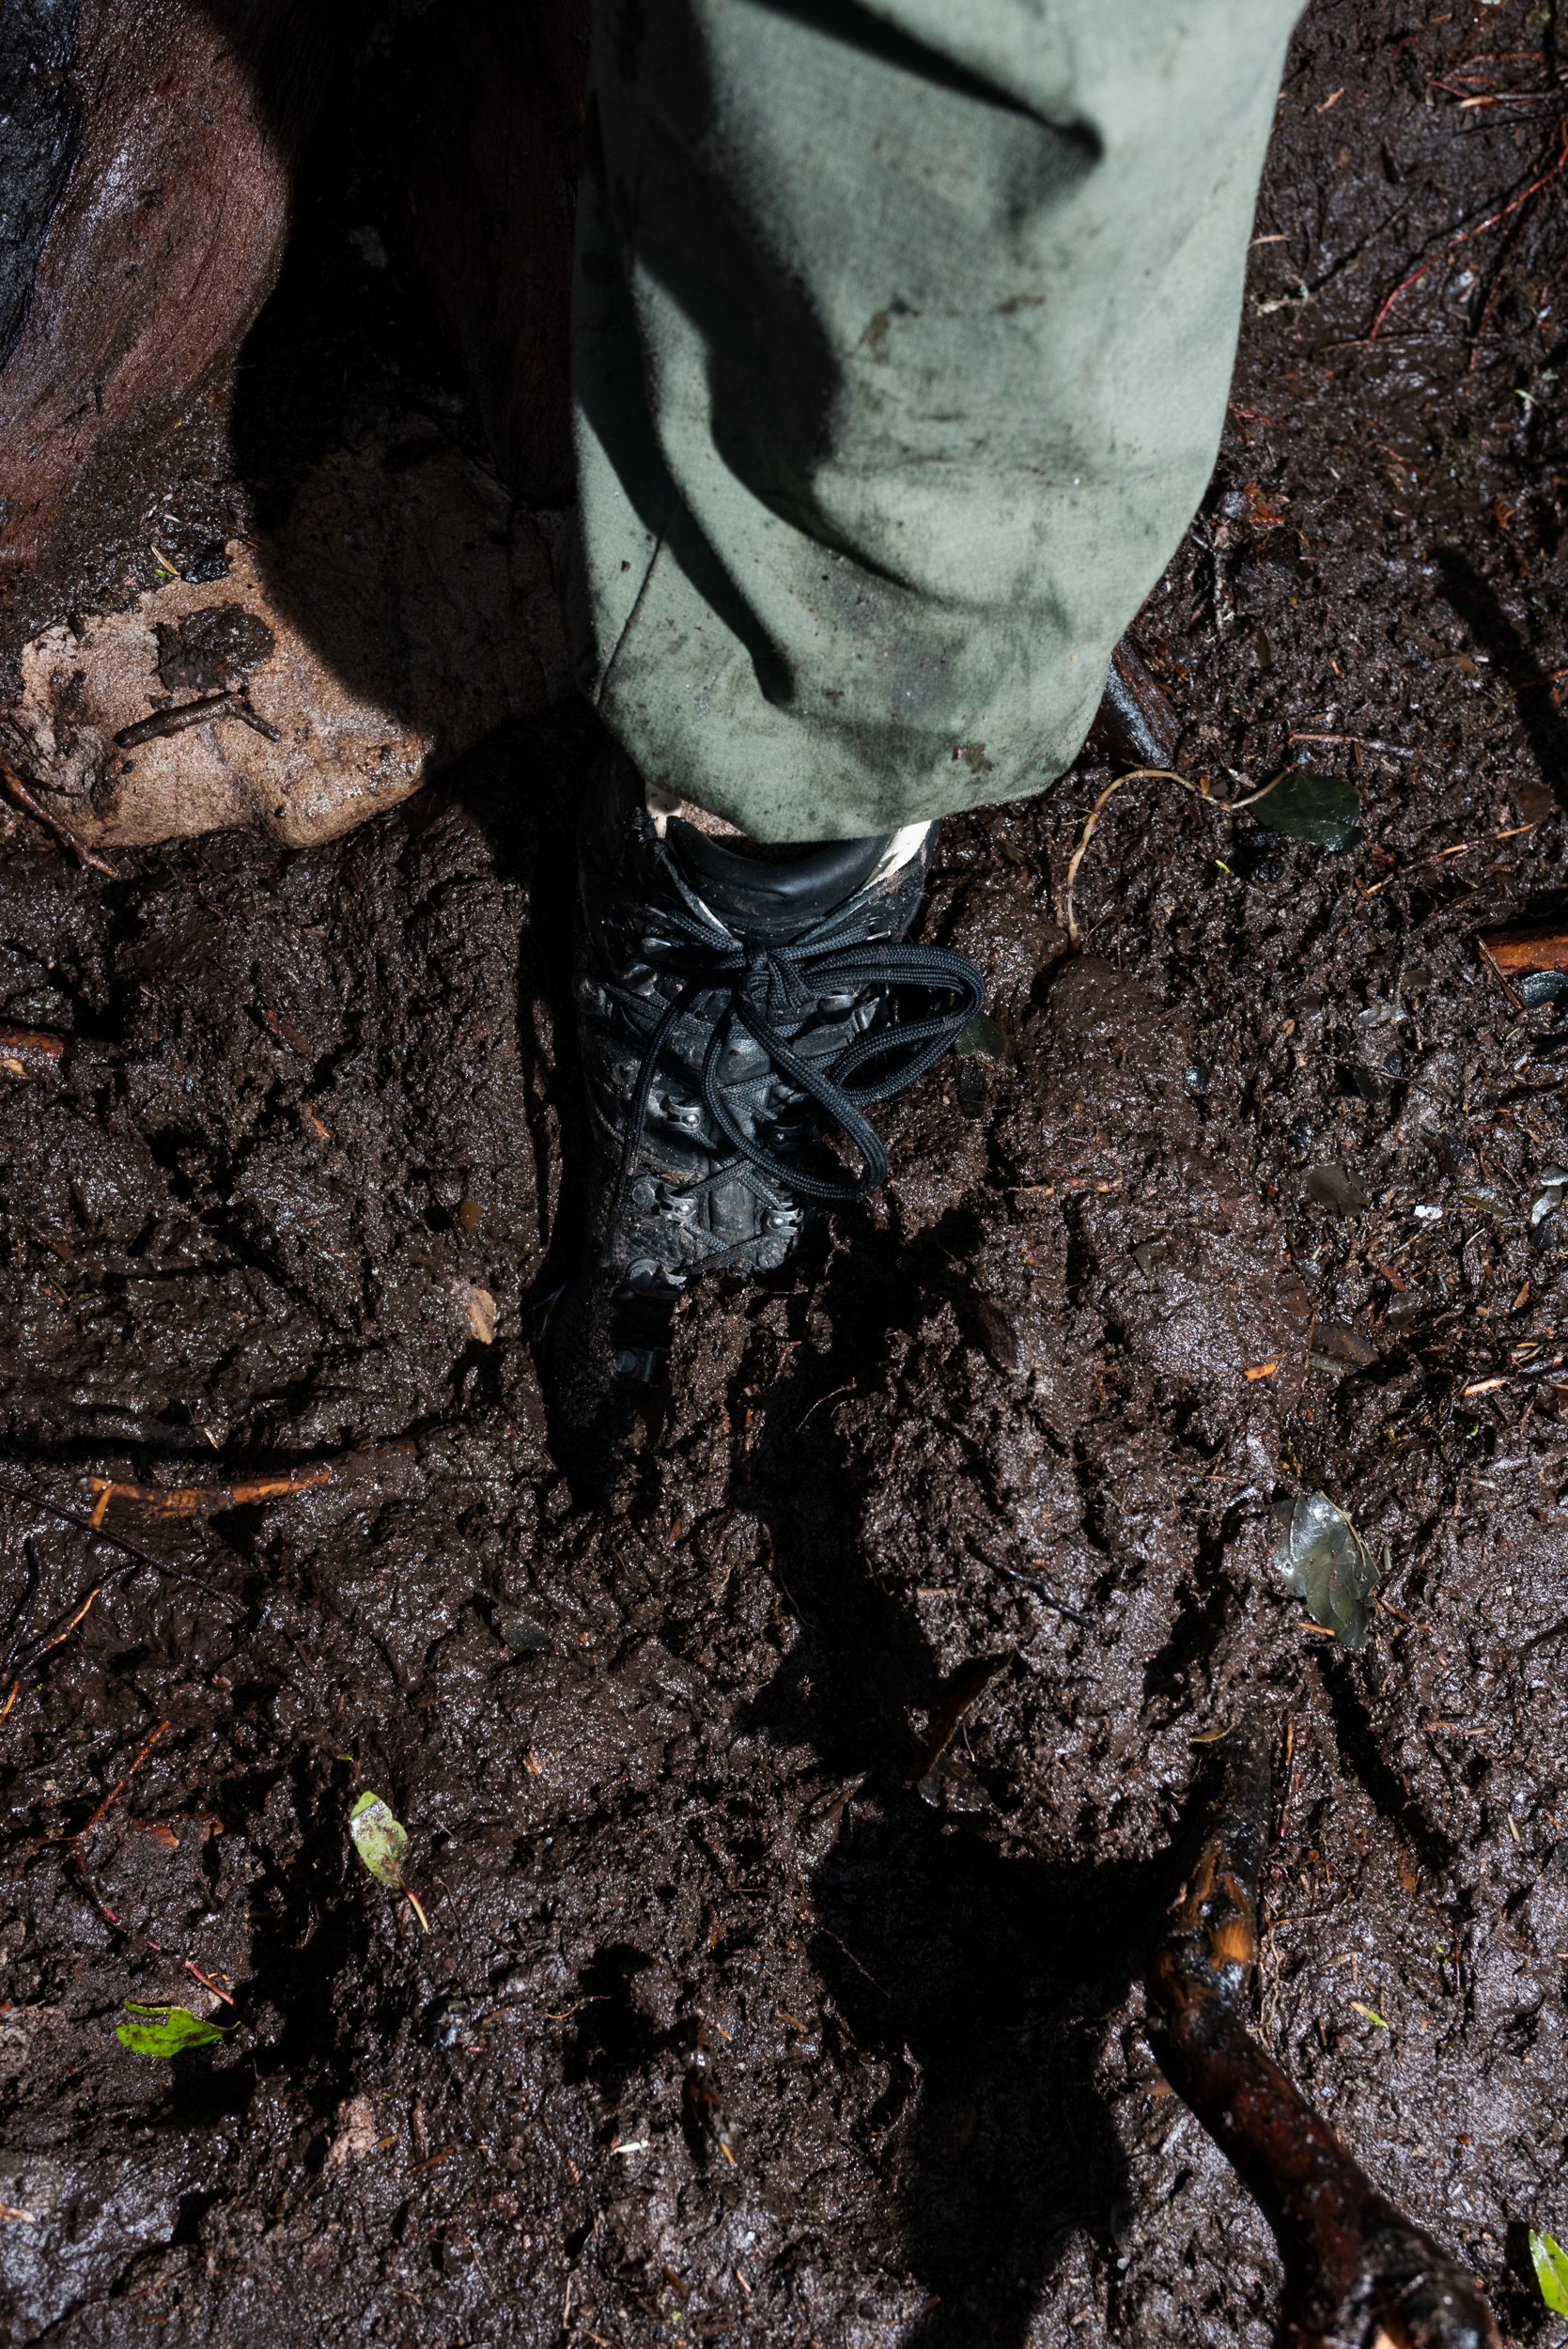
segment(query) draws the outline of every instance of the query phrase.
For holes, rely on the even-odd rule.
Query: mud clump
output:
[[[221,602],[199,609],[181,622],[156,624],[157,673],[163,686],[171,692],[212,692],[230,687],[275,648],[275,632],[257,615],[234,603]]]

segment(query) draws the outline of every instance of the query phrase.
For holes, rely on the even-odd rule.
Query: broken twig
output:
[[[206,1511],[220,1512],[314,1488],[333,1480],[334,1470],[328,1464],[308,1469],[247,1480],[222,1486],[144,1486],[97,1476],[87,1479],[97,1497],[91,1517],[92,1529],[101,1531],[112,1501],[117,1498],[140,1504],[160,1516],[194,1516]]]
[[[1494,970],[1506,976],[1568,970],[1568,930],[1535,928],[1498,928],[1481,932],[1478,942],[1483,955]]]
[[[112,1532],[89,1517],[84,1516],[32,1491],[8,1484],[0,1484],[0,1496],[29,1503],[51,1517],[116,1549],[167,1579],[183,1582],[239,1612],[244,1612],[243,1601],[202,1578],[170,1563],[124,1535]]]
[[[34,1069],[58,1069],[65,1057],[66,1038],[44,1032],[10,1026],[0,1026],[0,1066],[14,1075],[27,1076]]]
[[[280,730],[255,711],[245,695],[237,689],[227,689],[195,701],[161,709],[120,729],[114,737],[116,747],[126,751],[219,718],[237,718],[272,741],[280,739]]]

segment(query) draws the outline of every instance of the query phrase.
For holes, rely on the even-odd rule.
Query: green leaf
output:
[[[349,1815],[349,1837],[369,1873],[386,1887],[404,1894],[425,1932],[429,1932],[428,1921],[421,1903],[404,1880],[401,1864],[409,1842],[408,1833],[382,1798],[367,1789],[355,1802]]]
[[[1304,768],[1291,770],[1247,812],[1260,828],[1334,850],[1346,849],[1358,838],[1361,813],[1358,790],[1352,782]]]
[[[1000,1023],[985,1012],[976,1012],[958,1034],[953,1049],[956,1058],[980,1057],[996,1062],[1006,1067],[1016,1068],[1019,1065],[1017,1051]]]
[[[1370,1600],[1379,1579],[1378,1569],[1348,1518],[1324,1493],[1312,1493],[1278,1502],[1274,1513],[1283,1530],[1273,1560],[1290,1591],[1302,1600],[1312,1622],[1335,1633],[1346,1649],[1364,1649],[1371,1618]]]
[[[349,1816],[349,1831],[352,1842],[368,1872],[379,1881],[395,1890],[404,1890],[401,1861],[408,1845],[408,1833],[382,1797],[367,1790],[355,1803]]]
[[[1550,2235],[1529,2229],[1528,2238],[1530,2254],[1543,2301],[1555,2313],[1568,2318],[1568,2255]]]
[[[219,2043],[234,2026],[221,2027],[180,2005],[153,2006],[124,2001],[128,2013],[143,2019],[116,2026],[116,2037],[132,2051],[165,2060],[188,2050]]]

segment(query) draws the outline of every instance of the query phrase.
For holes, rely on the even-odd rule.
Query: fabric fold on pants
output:
[[[1076,756],[1101,696],[1108,659],[1187,528],[1214,464],[1232,368],[1253,211],[1295,0],[598,0],[573,327],[582,547],[570,602],[585,682],[604,719],[648,781],[769,841],[857,836],[1045,788]]]

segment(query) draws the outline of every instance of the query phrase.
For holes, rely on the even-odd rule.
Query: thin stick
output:
[[[94,1586],[63,1628],[43,1641],[31,1657],[25,1659],[19,1668],[18,1677],[34,1668],[49,1653],[63,1642],[85,1618],[101,1594],[101,1584]]]
[[[31,1491],[23,1490],[12,1486],[0,1484],[0,1493],[38,1507],[45,1513],[132,1557],[163,1577],[184,1582],[242,1613],[244,1603],[203,1579],[169,1563],[130,1538],[108,1531],[105,1526]]]
[[[116,1800],[129,1780],[140,1766],[169,1725],[169,1719],[165,1719],[159,1723],[136,1754],[122,1779],[113,1786],[91,1816],[71,1839],[79,1845],[84,1844],[92,1830]]]
[[[1368,748],[1379,753],[1402,758],[1412,759],[1420,756],[1420,752],[1413,747],[1392,743],[1385,739],[1334,732],[1306,732],[1292,730],[1287,737],[1291,744],[1301,742],[1339,744]]]
[[[182,1960],[183,1968],[215,1997],[226,2003],[238,2013],[237,2001],[215,1982],[191,1960],[187,1958]]]
[[[122,728],[114,738],[116,747],[128,750],[220,717],[235,717],[272,740],[281,739],[279,730],[252,708],[241,690],[231,688],[196,701],[155,712],[151,716]]]
[[[1108,802],[1127,784],[1149,779],[1172,781],[1206,804],[1222,812],[1235,813],[1256,804],[1297,770],[1289,767],[1274,776],[1266,785],[1237,800],[1216,799],[1206,788],[1173,770],[1156,768],[1133,769],[1114,780],[1100,793],[1086,821],[1067,868],[1062,903],[1070,942],[1075,948],[1082,941],[1074,909],[1074,891],[1078,873],[1090,842]]]
[[[65,822],[51,812],[35,795],[8,762],[0,755],[0,783],[23,810],[39,823],[83,864],[112,879],[119,878],[116,869],[88,848]]]

